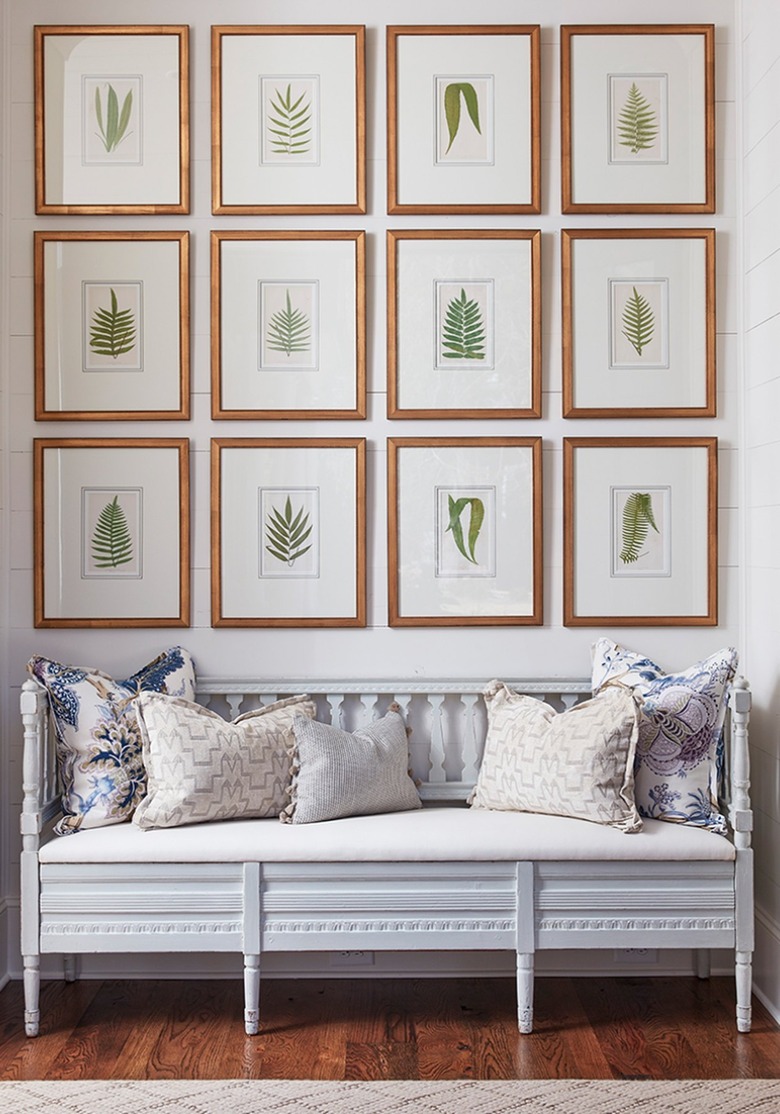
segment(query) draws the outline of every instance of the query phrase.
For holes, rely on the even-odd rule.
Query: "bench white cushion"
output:
[[[632,861],[728,861],[734,859],[734,847],[727,838],[703,829],[648,820],[641,832],[626,834],[610,827],[564,817],[446,807],[427,807],[417,811],[361,816],[303,825],[281,825],[277,819],[239,820],[184,827],[143,831],[130,824],[83,832],[69,839],[52,839],[41,847],[40,860],[43,864],[64,863],[200,862],[311,862],[538,861]]]

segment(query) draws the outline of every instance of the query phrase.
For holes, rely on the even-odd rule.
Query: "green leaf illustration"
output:
[[[651,148],[657,139],[659,128],[655,112],[647,98],[641,92],[634,81],[629,89],[625,103],[619,113],[617,128],[620,139],[620,145],[628,147],[632,154]]]
[[[132,309],[119,310],[115,289],[110,288],[111,309],[97,308],[93,315],[90,333],[90,347],[96,354],[115,358],[132,350],[136,343],[136,328]]]
[[[296,559],[300,557],[311,549],[311,544],[304,545],[311,535],[313,526],[309,524],[309,514],[304,512],[303,505],[294,516],[291,500],[288,494],[283,513],[274,506],[268,515],[265,524],[266,539],[268,543],[264,548],[280,561],[292,567]]]
[[[116,568],[133,560],[133,542],[124,511],[118,501],[118,494],[103,507],[97,520],[91,541],[92,559],[95,567],[101,569]]]
[[[631,492],[624,505],[622,516],[620,561],[624,564],[631,564],[637,561],[642,554],[641,550],[646,540],[649,526],[659,534],[652,510],[652,497],[649,493]]]
[[[481,309],[476,300],[468,298],[463,287],[459,296],[450,300],[446,312],[442,333],[442,342],[443,356],[448,359],[463,359],[480,360],[485,358],[485,332]]]
[[[475,554],[475,548],[485,517],[485,510],[483,501],[476,497],[463,497],[456,499],[448,494],[448,504],[449,522],[444,533],[452,531],[455,544],[460,553],[471,563],[478,564]],[[461,520],[463,513],[470,506],[470,513],[467,538],[464,539],[463,526]]]
[[[643,349],[649,344],[652,338],[655,326],[655,318],[649,302],[644,296],[640,295],[634,285],[632,289],[632,294],[627,300],[622,313],[623,334],[641,357]]]
[[[271,146],[274,153],[292,156],[308,153],[311,145],[311,102],[304,91],[295,101],[292,100],[291,85],[289,82],[284,95],[279,89],[275,89],[270,108],[268,129],[272,136]]]
[[[476,131],[481,134],[479,115],[478,96],[473,84],[466,82],[449,83],[445,88],[444,95],[444,109],[448,130],[449,142],[445,154],[448,153],[457,135],[460,126],[461,114],[461,95],[465,103],[468,114]]]
[[[95,90],[95,111],[100,137],[107,153],[114,151],[128,134],[127,130],[132,112],[133,98],[133,93],[130,89],[125,97],[120,111],[117,93],[112,85],[108,83],[107,90],[106,119],[104,124],[102,101],[99,86]]]
[[[310,330],[310,320],[307,314],[299,309],[293,309],[289,290],[286,290],[286,309],[275,312],[270,319],[267,331],[267,342],[269,350],[283,352],[289,357],[295,352],[305,352],[310,350],[311,337]]]

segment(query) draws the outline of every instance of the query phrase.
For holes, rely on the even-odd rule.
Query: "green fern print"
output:
[[[286,306],[284,310],[279,310],[272,315],[269,322],[267,332],[267,345],[270,350],[284,353],[289,357],[294,353],[309,351],[311,342],[310,320],[307,314],[299,309],[293,309],[289,290],[286,290]]]
[[[628,147],[632,154],[636,154],[653,146],[657,138],[659,129],[655,112],[647,99],[641,92],[634,81],[629,89],[626,100],[619,114],[617,127],[620,145]]]
[[[311,141],[311,102],[304,92],[293,102],[290,82],[283,94],[280,89],[275,89],[271,104],[271,112],[269,116],[269,130],[273,137],[270,145],[274,153],[292,156],[309,153]]]
[[[116,358],[131,351],[136,343],[136,328],[132,309],[119,310],[118,301],[114,288],[110,288],[110,309],[98,307],[93,315],[90,333],[90,348],[98,355]]]
[[[118,501],[118,494],[111,501],[105,505],[99,514],[91,540],[92,559],[95,568],[102,569],[116,568],[133,561],[133,542],[124,511]]]
[[[643,356],[643,351],[652,339],[655,326],[655,317],[649,302],[643,295],[639,294],[634,285],[631,296],[627,299],[622,313],[623,334],[633,347],[639,356]]]
[[[451,531],[456,547],[466,560],[473,564],[478,564],[475,552],[476,545],[485,517],[485,510],[483,501],[476,497],[462,497],[455,500],[452,495],[448,495],[448,508],[449,520],[445,533]],[[464,536],[462,516],[468,506],[470,510],[467,534]]]
[[[448,83],[444,91],[444,108],[449,141],[445,154],[448,153],[459,131],[461,119],[461,97],[465,103],[468,115],[476,131],[481,135],[479,112],[478,95],[473,85],[467,82]]]
[[[624,564],[634,564],[642,555],[641,550],[647,538],[649,528],[659,533],[653,514],[651,493],[633,492],[627,498],[623,508],[621,531],[621,549],[618,559]]]
[[[128,91],[125,97],[120,111],[118,97],[116,91],[112,85],[108,83],[107,90],[105,121],[99,86],[95,90],[95,114],[99,130],[99,136],[107,153],[113,152],[126,137],[132,111],[133,99],[132,90]]]
[[[461,288],[460,296],[451,299],[447,307],[442,333],[441,345],[444,358],[453,359],[481,360],[485,358],[485,332],[482,312],[477,301],[467,297],[465,289]]]
[[[265,527],[267,541],[266,550],[289,567],[293,566],[295,561],[311,549],[312,542],[305,544],[310,537],[313,527],[309,522],[309,514],[304,512],[303,505],[294,515],[291,500],[288,494],[283,511],[273,506],[267,517]]]

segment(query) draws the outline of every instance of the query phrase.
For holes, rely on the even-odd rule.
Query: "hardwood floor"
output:
[[[427,1079],[446,1078],[780,1078],[780,1029],[755,1000],[753,1033],[737,1034],[734,1022],[734,992],[730,978],[620,978],[538,978],[536,985],[536,1032],[521,1037],[516,1030],[514,982],[510,979],[265,980],[261,1005],[261,1035],[249,1038],[242,1030],[242,987],[238,981],[117,981],[45,982],[42,991],[42,1036],[27,1040],[23,1033],[21,983],[11,983],[0,995],[0,1079],[193,1078]]]

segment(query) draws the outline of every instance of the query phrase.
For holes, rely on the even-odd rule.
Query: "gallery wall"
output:
[[[213,6],[182,0],[136,0],[132,22],[191,25],[192,212],[184,216],[36,216],[34,210],[33,87],[33,25],[107,22],[106,6],[94,0],[16,0],[4,7],[8,20],[5,57],[9,64],[10,120],[2,152],[8,187],[1,219],[9,237],[5,282],[10,310],[0,387],[4,408],[2,580],[7,653],[0,682],[4,741],[3,860],[8,908],[10,969],[19,970],[14,943],[18,910],[17,821],[21,782],[20,734],[15,709],[25,662],[32,653],[98,667],[124,677],[168,645],[180,642],[192,651],[200,674],[251,677],[554,676],[585,677],[589,673],[591,641],[600,633],[648,654],[669,669],[681,668],[721,646],[743,644],[740,554],[740,376],[735,39],[734,0],[659,0],[652,8],[652,21],[716,24],[716,211],[714,215],[562,216],[560,197],[560,25],[568,23],[622,23],[647,19],[646,7],[617,0],[495,0],[479,14],[484,22],[541,24],[542,212],[537,216],[387,216],[386,205],[385,24],[472,23],[473,7],[461,0],[446,5],[408,0],[335,0],[327,6],[328,22],[367,26],[368,212],[363,216],[215,216],[211,214],[210,23],[255,24],[259,6],[251,0],[224,0],[215,16]],[[32,440],[44,436],[188,437],[192,461],[192,625],[189,629],[37,630],[33,626]],[[35,422],[33,404],[33,232],[64,230],[188,230],[191,235],[192,420],[186,422]],[[367,513],[368,619],[366,629],[214,629],[210,609],[209,450],[211,437],[365,437],[367,441]],[[364,229],[367,235],[368,413],[366,421],[215,421],[211,420],[209,239],[212,229]],[[388,437],[542,436],[543,440],[544,623],[537,627],[391,628],[388,624],[386,494]],[[540,229],[542,236],[542,418],[520,420],[388,420],[386,416],[385,239],[387,229]],[[719,472],[718,625],[592,628],[562,625],[562,445],[564,436],[717,436]],[[612,228],[715,228],[717,247],[717,417],[701,419],[563,419],[561,401],[561,230]],[[280,24],[321,24],[324,10],[317,0],[270,0],[262,5],[263,21]]]

